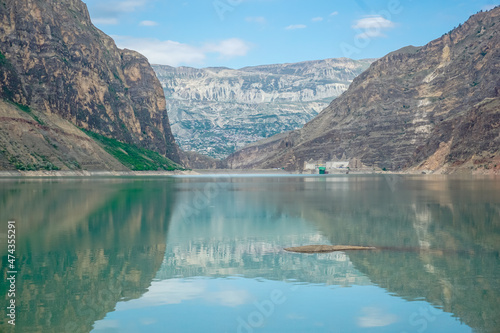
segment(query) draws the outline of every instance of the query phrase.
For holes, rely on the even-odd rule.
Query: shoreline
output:
[[[409,170],[397,172],[374,170],[350,170],[347,175],[345,171],[331,173],[324,175],[306,173],[302,173],[297,171],[288,171],[280,169],[196,169],[194,170],[156,171],[90,171],[86,170],[50,171],[43,170],[35,171],[22,171],[16,170],[4,171],[0,171],[0,179],[17,178],[78,178],[91,177],[95,178],[108,177],[151,177],[182,176],[193,177],[218,176],[295,176],[314,177],[321,176],[326,177],[330,176],[351,175],[461,175],[477,176],[481,175],[488,176],[499,176],[497,172],[476,172],[464,173],[456,172],[446,173],[429,171],[425,172],[414,170]]]
[[[321,176],[318,174],[303,173],[296,171],[287,171],[280,169],[195,169],[193,170],[157,171],[95,171],[81,170],[49,171],[44,170],[34,171],[22,171],[18,170],[0,171],[0,178],[47,178],[52,177],[56,178],[75,177],[141,177],[182,176],[240,176],[249,176],[253,175],[258,176],[285,175],[300,176]],[[379,172],[369,171],[351,171],[350,174],[375,174]],[[320,175],[322,176],[345,175],[345,172],[339,172],[325,175]]]
[[[215,175],[219,176],[230,175],[295,175],[301,174],[297,172],[289,172],[282,170],[262,169],[264,170],[252,170],[210,169],[202,170],[182,170],[168,171],[90,171],[86,170],[56,171],[48,171],[44,170],[34,171],[22,171],[16,170],[4,171],[0,171],[0,178],[40,178],[53,177],[57,178],[74,177],[143,177],[182,176],[204,176]]]

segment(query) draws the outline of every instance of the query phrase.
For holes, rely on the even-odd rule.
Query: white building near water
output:
[[[332,162],[326,162],[326,169],[347,169],[349,165],[349,161],[339,161],[335,162],[331,161]]]
[[[329,162],[317,161],[310,160],[304,163],[304,171],[318,172],[318,168],[321,167],[326,167],[326,171],[331,170],[331,171],[340,170],[347,170],[349,166],[349,161],[327,161]]]
[[[310,162],[305,162],[304,165],[304,170],[315,170],[317,168],[319,163],[314,161],[308,161]]]

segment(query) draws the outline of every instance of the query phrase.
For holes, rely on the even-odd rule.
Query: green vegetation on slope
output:
[[[27,171],[37,171],[41,170],[54,171],[60,170],[60,168],[48,160],[49,159],[45,156],[34,153],[32,153],[30,157],[33,162],[31,163],[27,163],[21,160],[19,156],[15,156],[10,154],[3,148],[0,150],[0,154],[6,157],[10,164],[14,166],[16,170]]]
[[[34,114],[29,106],[14,102],[10,101],[7,102],[9,102],[16,106],[21,110],[26,113],[30,115],[35,121],[41,125],[45,125],[46,124],[42,121]]]
[[[164,170],[168,171],[179,170],[184,170],[184,168],[156,152],[118,141],[118,140],[106,137],[97,133],[82,129],[84,132],[98,142],[106,151],[117,159],[127,167],[134,171],[153,171]]]

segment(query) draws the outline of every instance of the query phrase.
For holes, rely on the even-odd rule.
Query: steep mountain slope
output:
[[[222,158],[247,144],[272,135],[301,127],[327,106],[332,100],[346,90],[353,79],[368,67],[374,59],[356,60],[341,58],[295,63],[247,67],[237,70],[225,68],[209,68],[201,69],[152,65],[164,88],[169,116],[172,122],[172,130],[181,148],[200,152],[216,158]]]
[[[500,166],[499,150],[500,146],[500,7],[488,12],[482,12],[473,16],[464,24],[421,48],[408,47],[390,54],[372,64],[369,69],[355,79],[347,92],[335,100],[315,118],[301,129],[267,139],[249,146],[230,156],[226,161],[234,168],[257,167],[261,168],[280,167],[301,171],[306,160],[336,160],[344,155],[348,159],[358,158],[365,166],[397,170],[413,167],[418,169],[448,172],[459,169],[475,170],[480,169],[498,170]]]
[[[112,39],[93,26],[85,4],[79,0],[44,1],[40,0],[1,0],[0,8],[0,97],[4,102],[0,103],[0,112],[2,119],[0,126],[0,169],[24,168],[67,169],[109,169],[116,170],[133,168],[130,163],[123,165],[110,155],[111,148],[103,150],[105,138],[113,138],[138,149],[145,148],[165,156],[176,162],[180,162],[179,151],[170,129],[162,88],[146,58],[134,51],[118,49]],[[91,138],[78,128],[97,134]],[[104,138],[98,146],[92,138]]]

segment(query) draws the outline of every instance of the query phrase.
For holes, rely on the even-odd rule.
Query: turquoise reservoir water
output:
[[[2,268],[0,332],[408,332],[498,332],[500,325],[500,179],[433,176],[372,176],[345,175],[320,177],[222,177],[0,180],[0,249]],[[7,308],[10,301],[8,277],[7,226],[9,220],[16,220],[16,330],[8,323]],[[376,251],[309,254],[288,253],[282,248],[309,244],[360,245],[379,247]]]

